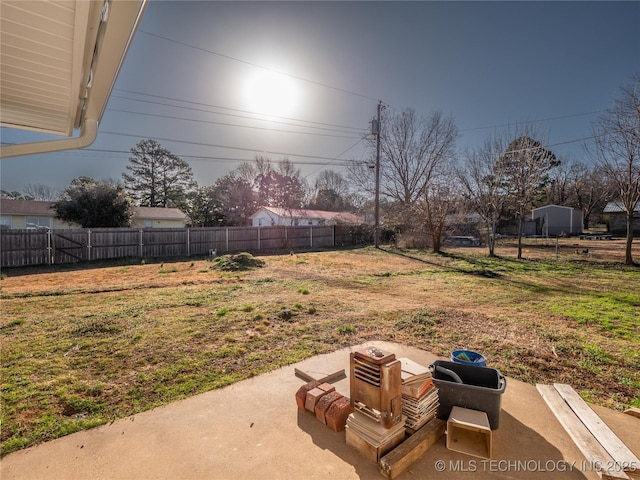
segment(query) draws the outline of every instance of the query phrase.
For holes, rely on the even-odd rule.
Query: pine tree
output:
[[[131,174],[123,173],[123,177],[126,189],[139,206],[156,207],[174,207],[186,210],[188,194],[197,186],[193,177],[193,173],[188,163],[172,153],[157,142],[151,139],[147,139],[139,142],[131,151],[132,155],[129,159],[130,164],[125,167]]]

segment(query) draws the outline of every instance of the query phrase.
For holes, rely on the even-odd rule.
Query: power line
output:
[[[355,147],[365,139],[363,137],[335,157],[324,157],[282,152],[262,151],[264,153],[279,155],[286,157],[292,156],[296,157],[328,160],[328,162],[311,162],[291,161],[295,164],[299,164],[318,165],[322,167],[329,166],[339,159],[343,164],[338,163],[339,166],[348,166],[354,163],[349,160],[342,160],[340,157]],[[508,151],[503,153],[517,153],[544,148],[548,148],[561,145],[585,141],[597,138],[607,134],[599,134],[572,140],[559,142],[547,145],[544,147],[529,147],[521,149]],[[155,139],[177,143],[183,143],[196,145],[245,151],[251,151],[255,153],[261,152],[261,150],[238,147],[193,142],[155,137]],[[188,155],[176,154],[177,156],[186,158],[219,160],[241,162],[254,160],[250,159],[223,157],[215,157],[196,155]],[[116,150],[89,148],[85,148],[75,153],[80,153],[89,151],[107,153],[117,153],[130,154],[131,152],[127,150]],[[105,131],[100,133],[141,138],[139,135],[127,134]],[[315,170],[305,177],[309,177],[319,170]],[[369,162],[360,161],[355,163],[367,164]]]
[[[594,139],[603,136],[605,136],[605,134],[599,134],[595,135],[590,135],[590,136],[572,140],[559,142],[552,144],[548,145],[548,147],[550,147],[580,142]]]
[[[542,146],[531,147],[527,147],[514,150],[510,150],[500,153],[495,154],[496,157],[507,154],[512,154],[539,150],[543,148],[547,149],[551,147],[568,144],[581,142],[594,139],[603,136],[607,135],[603,133],[601,134],[593,135],[577,139],[559,142]]]
[[[198,109],[144,100],[112,95],[113,97],[142,102],[178,108],[236,117],[259,121],[264,121],[305,128],[319,128],[305,125],[299,125],[290,123],[230,114],[219,112],[212,112],[208,110]],[[245,113],[252,115],[263,115],[256,112],[236,108],[191,101],[170,97],[150,94],[126,89],[114,89],[114,90],[168,100],[197,105]],[[603,110],[586,112],[545,118],[541,119],[518,122],[514,124],[526,124],[592,115],[603,112]],[[275,116],[281,119],[347,129],[352,130],[359,133],[363,131],[361,128],[335,124],[326,123],[288,117],[283,117]],[[514,122],[487,126],[474,127],[458,130],[462,132],[513,126]],[[564,142],[565,143],[574,143],[583,139]],[[325,129],[323,130],[338,131],[340,130]],[[243,127],[242,125],[232,125],[234,126]],[[143,114],[138,112],[129,112],[133,113]],[[224,123],[219,123],[222,125],[229,125]],[[247,127],[250,128],[260,128],[258,127]],[[289,133],[298,133],[296,132],[286,132]],[[109,110],[118,110],[109,108]]]
[[[517,124],[522,124],[537,123],[547,121],[577,117],[597,114],[602,112],[603,110],[574,114],[561,116],[551,117],[543,119],[534,120],[519,122],[514,122]],[[507,123],[505,124],[501,124],[489,126],[475,127],[463,129],[460,130],[461,132],[466,131],[472,131],[485,129],[498,128],[513,126],[514,123]]]
[[[177,44],[191,48],[227,59],[265,70],[319,86],[349,94],[362,98],[370,100],[376,101],[379,100],[367,95],[333,86],[328,84],[316,81],[299,76],[280,71],[224,54],[173,39],[168,37],[138,29],[138,32],[152,36]]]
[[[218,157],[198,155],[187,155],[177,154],[175,155],[181,158],[188,158],[194,160],[221,162],[241,163],[246,162],[251,162],[255,159],[253,158]],[[124,150],[104,149],[85,148],[79,152],[114,153],[130,155],[131,151]],[[291,161],[292,164],[299,165],[324,165],[326,162],[302,161]],[[351,162],[346,160],[339,166],[347,166],[351,164]],[[322,158],[321,156],[316,158]]]
[[[248,110],[235,108],[192,101],[165,96],[150,94],[131,90],[115,88],[114,91],[119,91],[156,98],[197,105],[244,113],[260,117],[275,117]],[[307,120],[289,117],[279,116],[274,116],[280,119],[313,124],[361,131],[361,127],[354,127]],[[272,118],[265,119],[240,116],[243,118],[250,118],[256,120],[273,122]],[[209,112],[212,113],[223,114],[219,112]],[[162,104],[169,106],[175,106],[168,104]]]
[[[365,139],[363,137],[338,155],[332,160],[327,163],[320,165],[322,167],[326,167],[330,165],[349,166],[354,163],[350,161],[343,161],[346,163],[340,164],[333,163],[336,161],[343,155],[355,147]],[[321,168],[318,168],[304,177],[307,178],[316,173]]]
[[[342,133],[355,133],[336,129],[295,124],[286,122],[264,120],[257,118],[253,118],[240,115],[218,112],[213,112],[209,110],[177,105],[173,105],[160,102],[156,102],[149,100],[136,99],[117,95],[112,95],[111,97],[124,99],[126,100],[152,104],[177,108],[208,113],[212,114],[228,116],[247,119],[257,121],[268,122],[304,128],[310,128],[320,130],[341,132]],[[111,108],[107,109],[111,111]],[[352,128],[351,126],[346,128]]]
[[[162,118],[181,120],[200,123],[236,127],[241,128],[246,128],[286,133],[308,135],[320,136],[338,138],[359,138],[352,136],[327,134],[311,132],[307,132],[288,130],[274,129],[266,127],[261,127],[228,123],[194,119],[174,116],[148,113],[117,109],[109,108],[110,111],[140,115]]]
[[[153,137],[155,140],[169,142],[192,145],[235,150],[242,151],[247,151],[257,153],[262,153],[274,155],[280,155],[284,157],[292,156],[293,157],[314,159],[327,160],[334,160],[334,158],[311,155],[291,153],[274,151],[254,149],[249,148],[199,142],[180,140],[158,137]],[[121,136],[141,138],[145,138],[145,136],[136,134],[130,134],[107,131],[102,131],[101,133]]]

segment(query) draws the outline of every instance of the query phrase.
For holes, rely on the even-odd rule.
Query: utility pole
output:
[[[374,230],[374,244],[375,248],[379,248],[380,226],[379,198],[380,188],[380,144],[381,122],[381,118],[382,102],[380,101],[377,107],[377,117],[372,124],[372,132],[376,137],[376,152],[375,175],[375,187]]]

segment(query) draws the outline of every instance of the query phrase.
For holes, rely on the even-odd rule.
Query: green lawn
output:
[[[446,356],[459,346],[483,352],[493,366],[509,376],[533,383],[554,381],[572,384],[587,399],[616,409],[640,405],[640,269],[580,261],[516,261],[457,250],[444,256],[417,252],[386,252],[368,248],[359,250],[262,257],[265,267],[239,272],[214,271],[207,260],[76,269],[5,276],[2,281],[1,359],[2,431],[2,454],[229,384],[325,352],[374,338],[410,344]]]

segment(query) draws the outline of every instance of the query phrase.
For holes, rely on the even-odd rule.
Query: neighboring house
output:
[[[79,225],[71,224],[55,218],[55,211],[52,207],[54,202],[44,201],[0,199],[0,223],[4,228],[19,229],[36,229],[40,228],[57,229],[65,229],[80,228]],[[189,218],[180,210],[176,208],[134,207],[134,214],[132,218],[132,228],[184,228]]]
[[[627,228],[627,215],[622,202],[608,202],[604,208],[603,213],[609,216],[609,234],[626,236]],[[640,235],[640,202],[636,204],[633,216],[633,229],[634,235]]]
[[[55,218],[55,210],[52,208],[53,202],[49,201],[17,200],[16,199],[0,199],[0,223],[4,228],[17,229],[64,229],[79,228],[78,225],[71,224]]]
[[[134,214],[131,221],[132,228],[184,228],[190,219],[178,208],[139,207],[134,207]]]
[[[345,224],[360,224],[364,223],[364,218],[348,212],[336,212],[315,210],[295,209],[289,209],[273,207],[261,207],[258,211],[251,216],[252,222],[252,226],[309,226]]]
[[[532,210],[532,219],[540,219],[538,235],[550,236],[569,235],[579,235],[582,233],[583,219],[581,210],[571,207],[555,205],[547,205]]]

